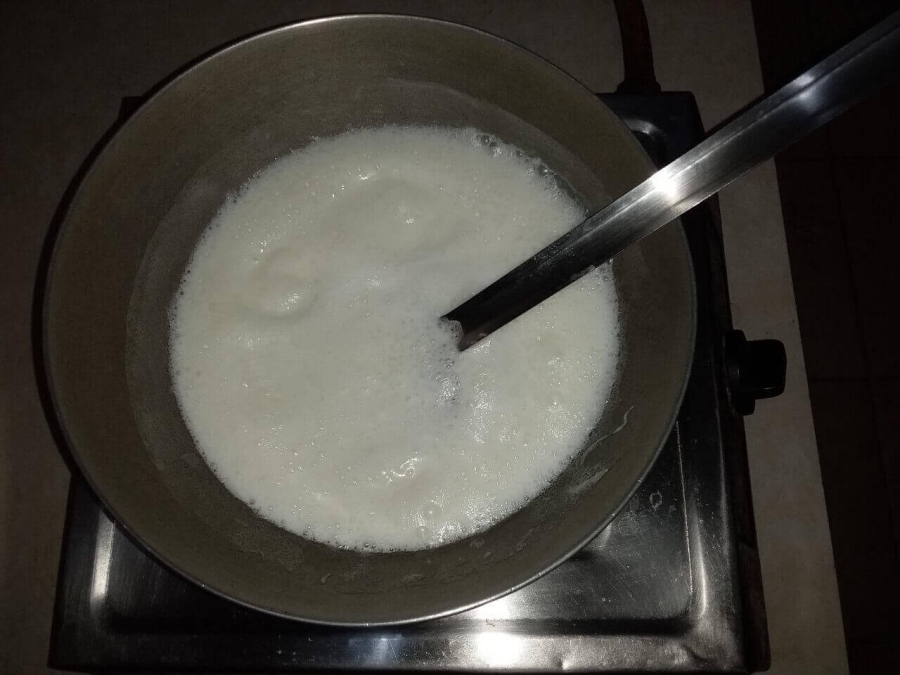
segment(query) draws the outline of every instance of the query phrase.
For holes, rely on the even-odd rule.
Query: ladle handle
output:
[[[900,67],[900,12],[896,12],[774,93],[760,100],[698,145],[596,213],[442,318],[461,324],[460,351],[467,348],[569,284],[725,187],[739,176],[801,139],[892,79]]]

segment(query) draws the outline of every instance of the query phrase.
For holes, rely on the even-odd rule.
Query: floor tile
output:
[[[752,4],[761,69],[766,91],[772,91],[780,87],[811,65],[812,57],[810,49],[806,8],[804,2],[772,2],[768,0],[755,0]]]
[[[898,567],[900,567],[900,380],[876,380],[872,384],[877,430],[881,446],[882,456],[891,509],[894,535],[895,549],[898,555]]]
[[[756,0],[752,3],[761,70],[766,93],[772,93],[815,63],[810,48],[805,3],[799,0],[791,2],[772,2],[768,0]],[[829,132],[826,124],[778,155],[778,159],[823,159],[831,156]]]
[[[889,84],[870,98],[858,104],[830,123],[829,130],[831,146],[836,157],[891,157],[900,158],[900,136],[893,127],[900,116],[900,80]]]
[[[807,25],[811,55],[817,60],[825,57],[862,33],[891,12],[897,9],[896,0],[805,0]],[[790,0],[788,0],[789,4],[795,4]]]
[[[895,83],[854,107],[827,125],[826,132],[836,156],[900,156],[900,137],[887,131],[900,112],[900,85]],[[897,0],[805,0],[806,43],[811,65],[826,57],[859,35],[898,8]],[[780,61],[792,60],[786,54],[778,53],[773,60]],[[801,0],[790,0],[784,4],[795,5]],[[784,48],[788,43],[782,42],[782,51],[792,52]]]
[[[869,384],[863,380],[810,382],[810,392],[836,566],[847,641],[885,642],[900,634],[900,591],[887,494]]]
[[[859,325],[837,198],[833,185],[833,171],[830,162],[818,160],[803,161],[778,161],[777,168],[786,236],[790,253],[793,283],[796,298],[808,378],[815,379],[865,376],[862,336]]]
[[[776,163],[783,160],[830,159],[832,155],[832,146],[830,124],[821,127],[777,155]]]
[[[871,377],[900,377],[900,303],[896,293],[900,287],[900,268],[897,264],[897,253],[900,248],[900,214],[897,207],[897,191],[900,184],[900,159],[859,159],[836,162],[836,177],[864,343],[866,349]]]
[[[861,641],[848,642],[848,658],[852,675],[886,675],[891,672],[895,672],[900,661],[900,645],[885,643],[876,643]]]

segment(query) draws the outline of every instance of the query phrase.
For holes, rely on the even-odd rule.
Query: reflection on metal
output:
[[[728,185],[733,180],[807,135],[895,77],[900,59],[900,12],[896,13],[750,108],[671,163],[446,315],[461,325],[460,349],[465,349],[586,273],[676,218]]]
[[[110,567],[116,529],[114,523],[108,519],[104,513],[100,512],[97,519],[98,525],[96,548],[96,553],[92,572],[90,602],[93,607],[102,607],[102,603],[107,599],[110,576]]]
[[[677,202],[680,197],[679,185],[674,175],[664,169],[658,172],[648,179],[653,189],[658,192],[661,196],[670,202]]]
[[[466,613],[476,619],[488,622],[501,621],[510,619],[518,615],[521,611],[517,606],[521,598],[518,593],[514,593],[475,608]]]
[[[396,636],[392,635],[377,637],[368,654],[364,653],[360,654],[365,662],[374,665],[383,665],[390,664],[396,661]],[[366,649],[368,641],[360,641],[360,645],[361,651]]]
[[[493,669],[507,667],[522,663],[520,658],[524,643],[520,637],[507,632],[481,632],[475,639],[475,649],[477,658],[483,661],[486,667]]]

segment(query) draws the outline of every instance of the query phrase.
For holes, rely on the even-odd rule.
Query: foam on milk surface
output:
[[[225,204],[199,243],[172,308],[171,362],[177,397],[191,433],[210,467],[229,489],[265,517],[298,534],[340,546],[383,550],[428,548],[476,533],[510,514],[540,492],[579,450],[599,417],[614,381],[618,348],[618,321],[614,286],[608,265],[595,271],[462,354],[438,318],[577,223],[584,213],[541,169],[538,162],[474,130],[387,127],[353,132],[316,142],[271,164]]]

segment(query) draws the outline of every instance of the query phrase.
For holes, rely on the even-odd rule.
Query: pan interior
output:
[[[618,380],[605,411],[585,448],[553,485],[517,513],[483,533],[437,549],[389,554],[342,550],[299,538],[260,518],[224,488],[199,455],[181,417],[170,379],[167,311],[197,239],[228,195],[271,161],[318,138],[356,128],[400,124],[477,127],[542,158],[588,209],[596,209],[649,175],[652,166],[623,125],[582,87],[534,56],[496,38],[458,26],[408,17],[365,16],[319,21],[278,29],[235,45],[200,63],[158,92],[115,137],[93,167],[74,198],[55,248],[45,307],[45,349],[56,409],[84,474],[118,520],[163,561],[212,590],[259,609],[311,621],[350,624],[401,622],[445,614],[483,601],[523,584],[570,554],[611,517],[652,462],[676,415],[693,347],[694,298],[689,257],[681,229],[666,227],[614,260],[621,316],[621,348]]]

